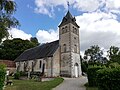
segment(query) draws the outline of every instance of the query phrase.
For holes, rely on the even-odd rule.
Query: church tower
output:
[[[77,77],[81,76],[81,69],[80,54],[80,50],[79,35],[79,26],[77,25],[75,17],[73,17],[69,11],[69,9],[67,13],[63,18],[62,21],[59,26],[59,37],[60,53],[60,75],[62,76],[73,77]]]

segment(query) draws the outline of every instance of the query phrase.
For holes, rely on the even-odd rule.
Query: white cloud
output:
[[[58,36],[58,30],[56,31],[51,29],[49,31],[46,31],[46,30],[40,30],[36,33],[36,38],[38,39],[39,43],[46,43],[46,42],[51,42],[59,39],[59,36]],[[30,38],[33,36],[30,34],[25,33],[25,32],[16,28],[12,28],[11,30],[8,30],[9,33],[10,35],[10,36],[12,36],[12,38],[21,38],[21,39],[26,40],[27,39],[27,40],[30,40]],[[11,38],[11,37],[10,38]]]
[[[67,6],[67,1],[69,1],[70,5],[70,7],[75,8],[79,11],[89,12],[93,12],[98,11],[98,10],[103,11],[108,13],[111,12],[119,14],[120,12],[120,0],[35,0],[35,6],[36,4],[35,12],[38,13],[48,15],[49,17],[53,17],[55,15],[54,12],[55,7],[59,6],[63,6],[66,10]]]
[[[55,15],[54,12],[55,7],[59,6],[63,6],[66,10],[68,8],[67,5],[67,1],[69,1],[69,2],[71,5],[75,3],[76,0],[39,0],[35,0],[35,6],[36,4],[35,12],[38,13],[48,15],[49,17],[53,17]],[[58,8],[58,10],[59,10],[59,9]]]
[[[102,12],[94,12],[92,13],[85,13],[82,15],[76,17],[77,23],[79,24],[80,28],[80,43],[81,47],[80,45],[82,51],[83,51],[89,48],[90,46],[95,45],[99,45],[99,46],[104,48],[107,49],[111,46],[113,45],[116,46],[120,47],[120,42],[119,40],[120,36],[120,32],[119,30],[120,26],[120,22],[119,22],[115,19],[118,18],[114,15],[110,13],[107,14]]]
[[[99,8],[100,4],[100,1],[99,3],[100,0],[76,0],[76,3],[74,4],[74,8],[76,8],[83,11],[87,11],[91,12],[97,10]]]
[[[106,0],[106,4],[107,8],[114,9],[120,9],[120,0]]]
[[[120,0],[106,0],[105,5],[106,3],[106,8],[105,9],[110,12],[118,14],[120,14]]]
[[[16,28],[11,28],[13,29],[9,30],[9,34],[12,35],[12,38],[20,38],[24,40],[28,39],[29,41],[32,36],[31,34],[28,34],[23,31]]]
[[[58,40],[59,36],[58,38],[58,31],[50,30],[49,31],[43,30],[39,30],[36,34],[36,36],[39,42],[42,43],[51,42],[57,40]]]

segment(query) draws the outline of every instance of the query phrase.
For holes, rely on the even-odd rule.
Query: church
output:
[[[28,72],[37,72],[44,73],[44,76],[47,77],[56,77],[60,76],[71,77],[80,77],[81,75],[81,70],[80,53],[80,48],[79,31],[79,27],[76,21],[75,17],[72,16],[69,10],[68,11],[64,17],[63,17],[62,21],[58,27],[59,27],[59,40],[48,43],[42,44],[38,46],[27,50],[23,52],[20,56],[15,59],[16,65],[16,70],[21,71]]]

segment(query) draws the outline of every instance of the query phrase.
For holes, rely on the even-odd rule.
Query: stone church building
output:
[[[15,59],[16,64],[16,68],[18,71],[22,71],[29,72],[27,71],[33,72],[37,72],[44,73],[44,76],[49,77],[65,76],[68,77],[77,77],[81,76],[81,69],[80,56],[80,52],[79,27],[76,22],[75,16],[74,18],[69,11],[68,11],[66,15],[63,17],[62,21],[58,27],[59,27],[59,40],[48,43],[43,44],[33,48],[27,50],[23,52],[20,56]]]

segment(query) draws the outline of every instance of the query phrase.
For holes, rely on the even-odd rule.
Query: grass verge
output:
[[[6,86],[5,90],[50,90],[55,87],[59,85],[59,84],[63,82],[64,79],[62,78],[55,78],[54,80],[42,82],[38,82],[31,80],[13,80],[13,84],[11,87],[10,85]]]

